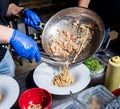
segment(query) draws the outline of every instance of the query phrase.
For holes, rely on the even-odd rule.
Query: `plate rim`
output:
[[[35,76],[36,71],[39,69],[40,66],[41,66],[42,64],[51,65],[51,66],[55,66],[55,65],[51,65],[52,64],[46,63],[46,62],[43,62],[39,64],[35,69],[33,73],[33,80],[36,85],[41,88],[43,88],[49,91],[50,93],[54,95],[70,95],[70,93],[67,92],[67,93],[55,93],[50,91],[50,90],[46,89],[45,87],[41,87],[41,86],[39,86],[39,84],[36,81],[35,79],[37,78]],[[87,87],[91,80],[90,72],[89,69],[87,68],[87,66],[82,63],[75,65],[72,66],[72,67],[77,66],[77,67],[83,65],[88,70],[89,73],[88,75],[89,75],[89,78],[87,77],[87,82],[86,85],[79,90],[78,90],[74,92],[74,91],[71,92],[76,93],[84,89],[85,87]],[[71,67],[71,66],[70,67]],[[68,86],[69,87],[69,86]],[[70,90],[69,91],[70,91]]]
[[[7,102],[7,103],[2,103],[1,101],[0,106],[1,108],[3,107],[3,108],[11,108],[17,100],[19,96],[19,93],[20,93],[20,87],[17,81],[14,79],[14,77],[10,77],[11,76],[5,75],[5,74],[0,74],[0,78],[2,78],[2,80],[6,80],[4,81],[4,85],[5,87],[2,86],[0,86],[0,88],[3,87],[3,90],[4,90],[4,88],[7,90],[7,93],[9,93],[7,96],[11,95],[10,85],[11,86],[10,82],[8,83],[7,81],[10,80],[12,82],[12,86],[13,86],[13,83],[15,87],[12,87],[11,89],[13,90],[13,92],[12,95],[14,99],[8,99],[8,100],[5,100],[5,102]],[[3,81],[0,81],[0,85],[3,83]],[[8,86],[8,88],[6,88],[6,86]],[[12,89],[14,88],[15,90]],[[6,86],[5,85],[6,85]],[[9,92],[10,92],[10,93]],[[4,99],[4,98],[3,98]],[[1,103],[2,103],[2,104]]]

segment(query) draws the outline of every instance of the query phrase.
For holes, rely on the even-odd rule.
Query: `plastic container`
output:
[[[102,85],[98,85],[98,86],[88,89],[84,91],[78,95],[78,100],[84,103],[84,104],[87,108],[88,109],[104,109],[106,105],[114,99],[115,99],[115,96],[110,92],[103,86]]]
[[[91,57],[84,61],[83,64],[85,64],[88,68],[90,70],[90,74],[92,78],[95,78],[103,76],[104,74],[105,65],[101,62],[100,63],[100,59],[99,61],[95,56],[91,56]]]
[[[92,87],[83,91],[78,95],[77,99],[78,99],[80,103],[77,102],[77,104],[74,100],[61,104],[54,108],[52,109],[104,109],[109,102],[113,101],[113,100],[117,97],[113,94],[102,85],[99,85],[95,87]]]

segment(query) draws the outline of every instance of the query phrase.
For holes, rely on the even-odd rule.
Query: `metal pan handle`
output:
[[[40,23],[39,28],[43,30],[45,26],[45,23]]]

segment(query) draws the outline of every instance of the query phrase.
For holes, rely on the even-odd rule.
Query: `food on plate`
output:
[[[68,71],[68,63],[66,63],[64,67],[64,71],[62,74],[61,72],[57,75],[54,77],[52,81],[54,85],[59,87],[63,87],[71,85],[74,81],[73,77],[72,76]]]
[[[83,62],[89,69],[91,73],[92,74],[96,73],[105,67],[104,66],[104,65],[99,62],[97,58],[96,60],[96,58],[92,56]]]
[[[28,107],[28,109],[43,109],[43,107],[39,104],[30,104]]]
[[[3,94],[1,90],[0,92],[0,102],[2,102],[3,98]]]

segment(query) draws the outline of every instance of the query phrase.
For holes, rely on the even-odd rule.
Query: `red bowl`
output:
[[[119,96],[120,94],[120,88],[116,89],[113,91],[112,92],[115,96]]]
[[[50,93],[46,90],[41,88],[32,88],[30,89],[29,89],[22,93],[18,100],[19,107],[22,109],[28,109],[28,108],[31,104],[35,104],[36,105],[38,104],[43,105],[41,106],[45,109],[50,109],[52,102],[52,97]]]

